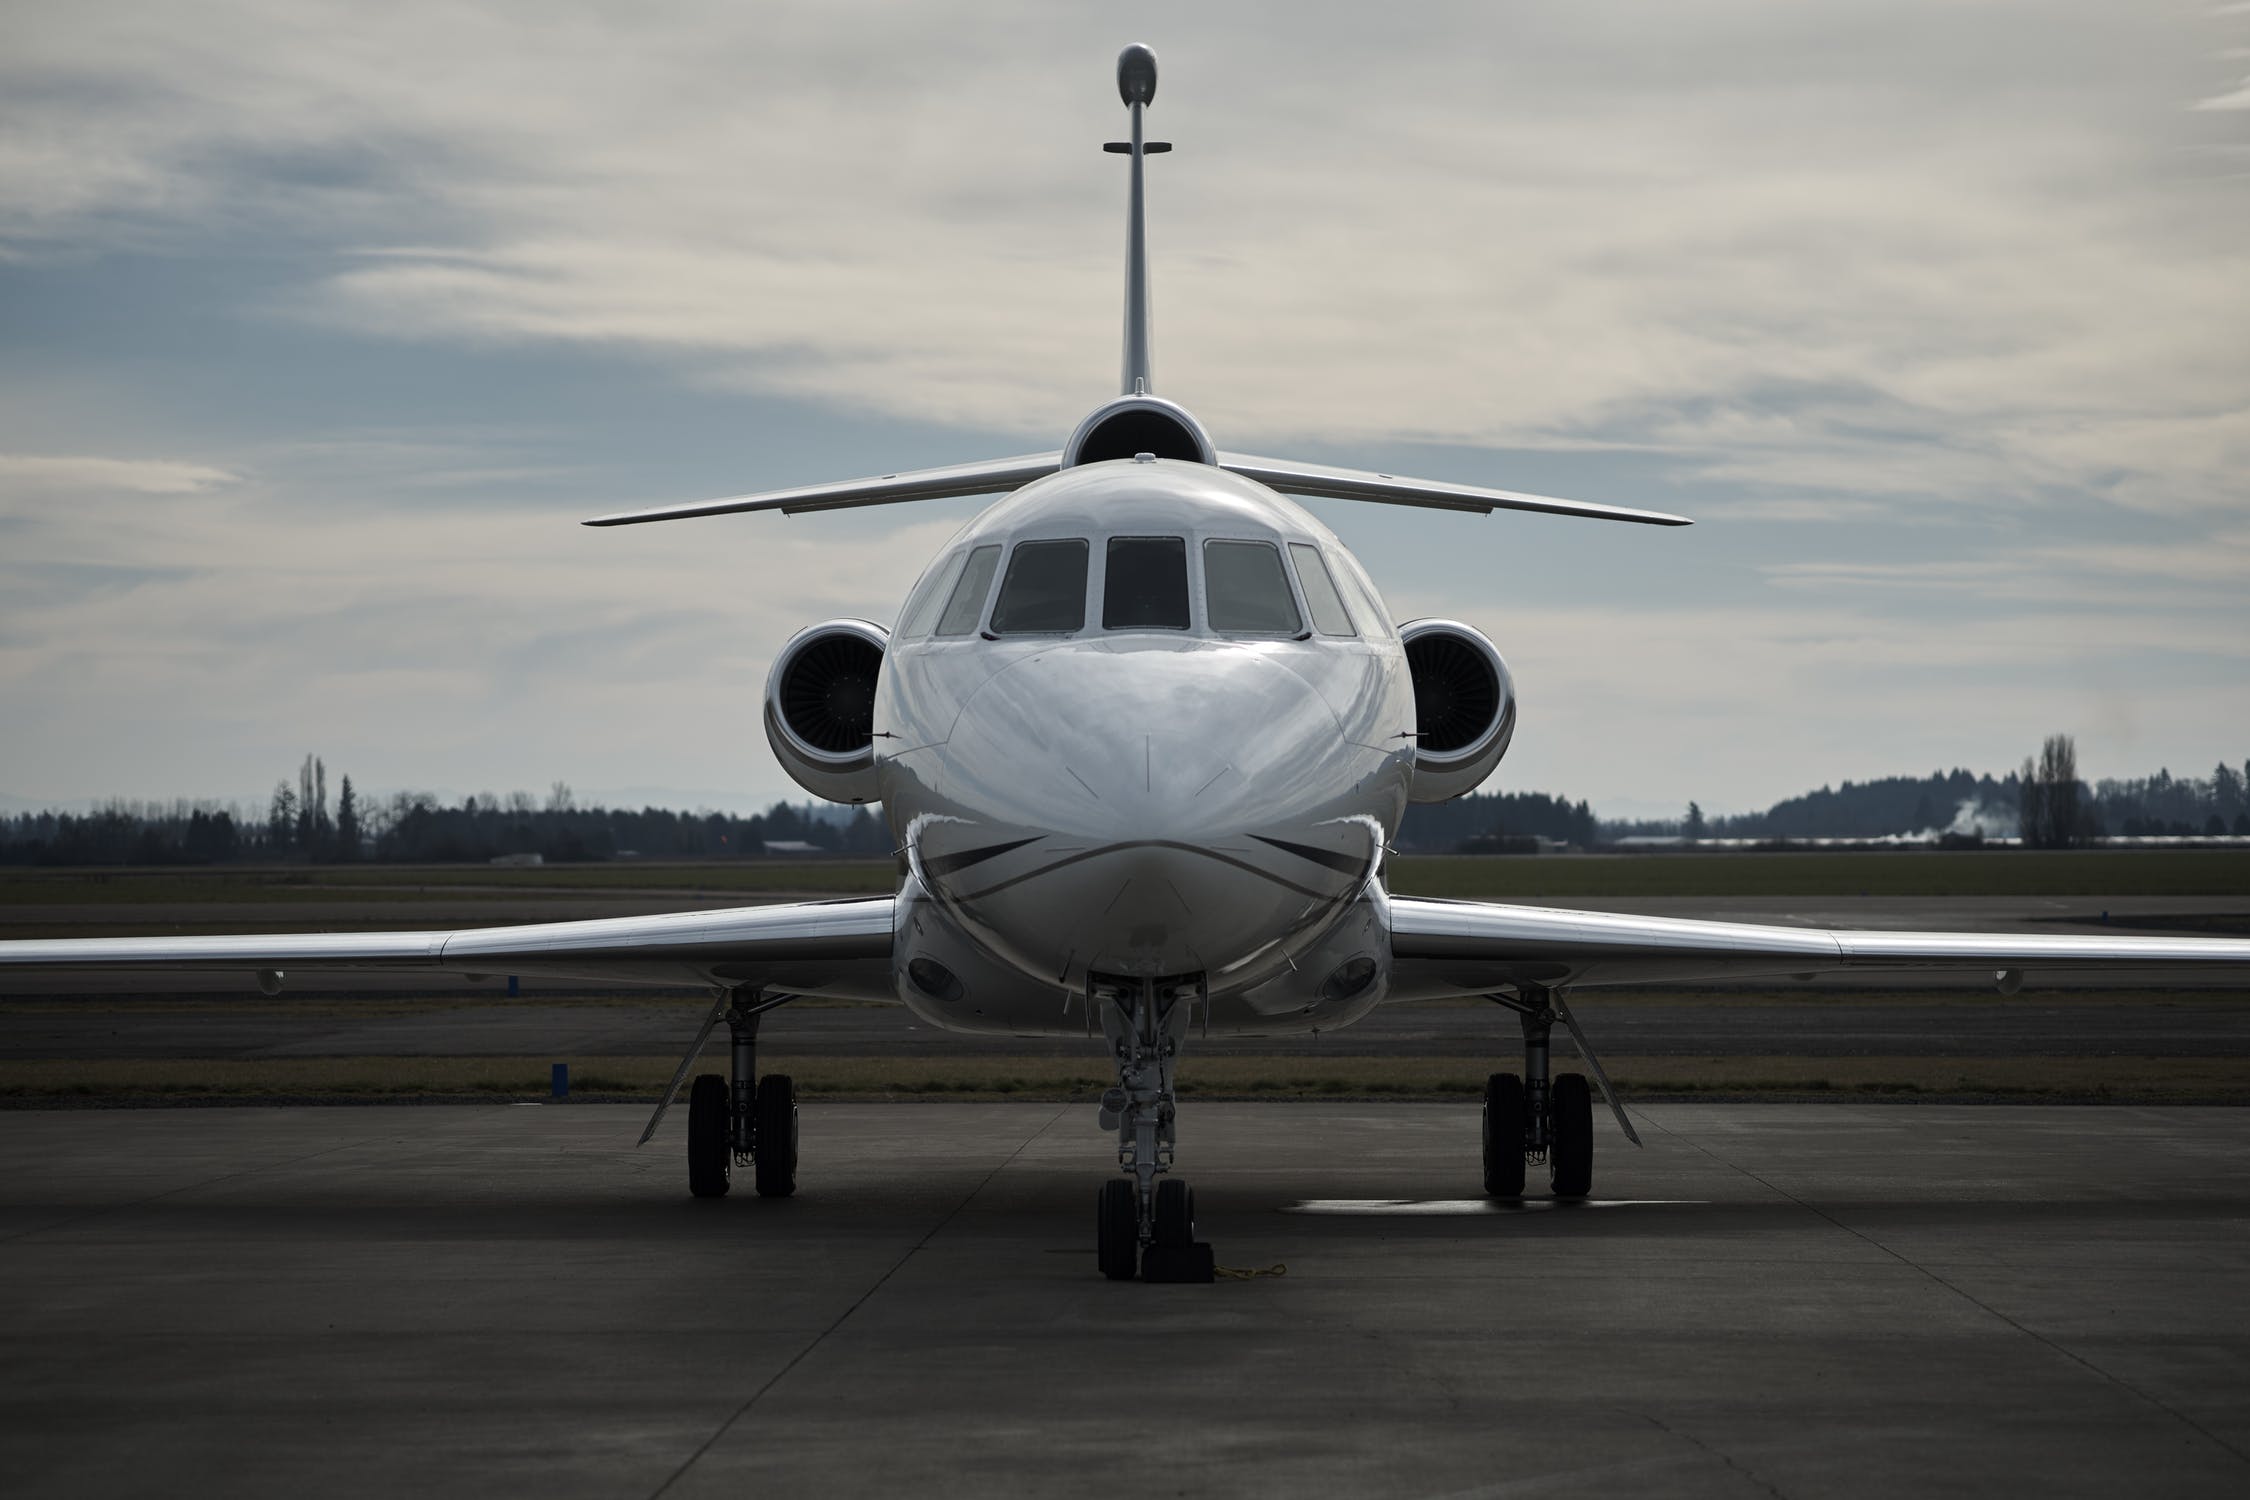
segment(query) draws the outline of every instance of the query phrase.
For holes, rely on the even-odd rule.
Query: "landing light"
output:
[[[1348,960],[1337,967],[1323,983],[1321,991],[1323,998],[1332,1003],[1342,1002],[1362,993],[1375,978],[1377,967],[1373,959],[1364,954]]]
[[[965,992],[959,978],[941,962],[925,957],[916,957],[907,964],[908,977],[915,987],[927,996],[943,1003],[950,1003],[960,1000]]]

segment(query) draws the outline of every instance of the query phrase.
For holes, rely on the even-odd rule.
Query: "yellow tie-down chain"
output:
[[[1288,1267],[1283,1263],[1276,1263],[1270,1266],[1259,1268],[1249,1268],[1218,1266],[1214,1268],[1214,1274],[1218,1279],[1242,1281],[1264,1278],[1277,1278],[1286,1276]]]

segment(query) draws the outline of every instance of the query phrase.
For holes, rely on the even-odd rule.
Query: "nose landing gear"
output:
[[[1096,979],[1090,986],[1117,1069],[1118,1084],[1102,1096],[1101,1127],[1117,1131],[1119,1167],[1127,1175],[1104,1184],[1098,1203],[1097,1247],[1100,1270],[1110,1279],[1161,1282],[1210,1282],[1216,1277],[1211,1247],[1194,1239],[1194,1195],[1185,1182],[1169,1177],[1174,1155],[1176,1106],[1173,1068],[1197,998],[1203,994],[1201,980]]]

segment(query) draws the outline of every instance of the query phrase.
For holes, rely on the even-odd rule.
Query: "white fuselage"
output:
[[[894,966],[901,998],[935,1025],[1032,1035],[1100,1030],[1084,1003],[1090,985],[1155,981],[1207,998],[1213,1032],[1323,1029],[1352,1020],[1381,999],[1390,956],[1377,866],[1404,809],[1414,761],[1414,695],[1396,630],[1363,572],[1330,531],[1296,504],[1251,481],[1204,464],[1124,460],[1073,468],[1015,491],[955,536],[910,597],[883,663],[874,720],[878,791],[905,863]]]

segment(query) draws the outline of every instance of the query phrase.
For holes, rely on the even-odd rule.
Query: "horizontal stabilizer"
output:
[[[1006,492],[1058,471],[1063,455],[1054,452],[882,475],[876,477],[772,491],[715,500],[618,513],[590,519],[582,524],[601,527],[747,512],[780,511],[786,514]]]
[[[1302,496],[1346,499],[1481,513],[1502,509],[1669,526],[1693,524],[1688,518],[1666,513],[1510,491],[1221,452],[1220,466],[1284,493]]]

